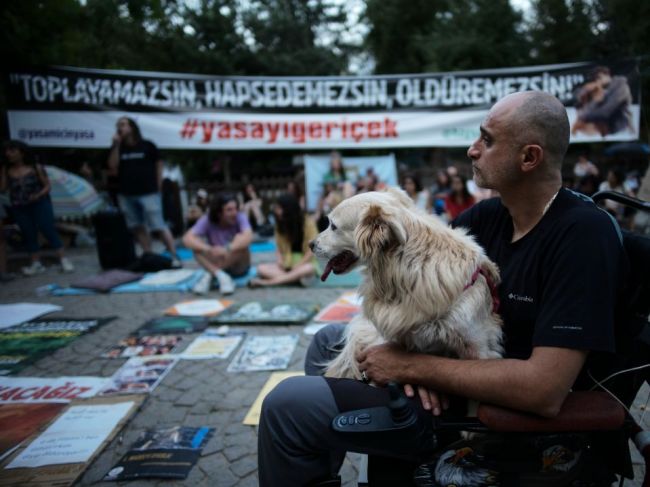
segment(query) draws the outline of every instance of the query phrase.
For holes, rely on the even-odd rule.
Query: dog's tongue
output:
[[[326,280],[331,272],[332,272],[333,268],[332,260],[328,261],[323,272],[321,276],[321,280],[322,282],[326,281]]]

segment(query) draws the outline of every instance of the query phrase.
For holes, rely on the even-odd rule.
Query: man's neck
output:
[[[129,147],[132,147],[136,145],[136,142],[134,137],[129,135],[130,136],[126,136],[124,140],[125,145]]]
[[[503,203],[510,213],[513,223],[513,228],[512,243],[522,238],[536,226],[550,206],[561,187],[561,178],[559,177],[529,185],[525,184],[521,184],[516,188],[501,192],[501,198]]]

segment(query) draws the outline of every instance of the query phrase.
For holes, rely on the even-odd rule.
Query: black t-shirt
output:
[[[119,153],[119,170],[118,174],[119,182],[119,193],[126,195],[143,195],[159,192],[157,177],[157,162],[160,158],[159,152],[156,146],[148,140],[143,140],[134,146],[121,145]]]
[[[527,359],[535,346],[559,347],[601,352],[613,352],[615,347],[614,328],[615,307],[618,293],[622,287],[625,259],[618,230],[611,218],[591,201],[571,191],[562,189],[541,221],[524,237],[511,244],[513,226],[510,214],[498,198],[481,202],[459,216],[452,225],[468,228],[485,250],[487,254],[500,267],[502,282],[499,288],[501,304],[499,312],[504,320],[505,348],[506,357]]]

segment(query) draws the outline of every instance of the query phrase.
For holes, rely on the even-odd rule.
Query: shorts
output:
[[[118,194],[119,206],[124,214],[127,226],[131,230],[135,227],[144,226],[153,231],[166,230],[167,226],[163,218],[162,207],[162,201],[160,193],[153,193],[144,195],[128,195]]]

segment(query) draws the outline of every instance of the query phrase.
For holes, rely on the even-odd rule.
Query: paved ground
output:
[[[117,485],[100,480],[121,457],[143,429],[155,426],[171,426],[181,424],[188,426],[208,425],[217,428],[216,433],[204,449],[203,455],[185,481],[164,481],[148,480],[129,482],[128,487],[163,485],[168,486],[257,486],[256,463],[257,432],[255,427],[243,426],[241,422],[270,372],[260,372],[233,374],[225,372],[229,361],[208,361],[180,361],[151,395],[120,436],[101,453],[81,478],[79,485]],[[44,275],[28,278],[19,278],[9,284],[0,285],[0,302],[48,302],[64,306],[64,311],[48,316],[97,317],[117,315],[117,319],[94,332],[80,338],[21,372],[21,376],[93,375],[110,376],[125,361],[100,358],[100,354],[109,346],[138,328],[148,319],[160,316],[165,308],[189,297],[186,293],[123,294],[71,297],[38,297],[34,290],[39,286],[54,282],[65,285],[81,275],[94,274],[100,270],[93,248],[68,253],[77,268],[74,274],[65,275],[52,268]],[[283,287],[270,290],[238,289],[233,298],[238,302],[257,300],[294,300],[309,301],[324,305],[334,300],[344,290],[331,288],[306,289],[295,287]],[[292,358],[289,370],[301,370],[304,356],[310,337],[302,334],[302,326],[247,326],[248,333],[263,334],[300,333],[299,345]],[[347,461],[342,472],[346,486],[355,485],[356,468]],[[637,400],[636,415],[649,394],[647,387]],[[273,254],[255,254],[256,262],[273,259]],[[645,420],[646,428],[650,419],[648,413]],[[219,297],[213,290],[208,296]],[[628,485],[641,485],[637,482]]]

